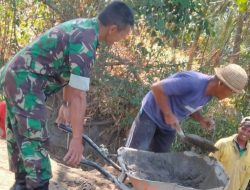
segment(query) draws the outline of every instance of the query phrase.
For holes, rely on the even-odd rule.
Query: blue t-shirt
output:
[[[162,80],[163,87],[165,95],[169,97],[169,103],[172,111],[180,122],[182,120],[191,114],[201,109],[205,104],[209,102],[213,98],[210,96],[206,96],[205,91],[209,81],[214,77],[197,72],[193,71],[185,71],[183,72],[179,72],[167,78]],[[163,114],[160,109],[156,102],[154,97],[152,91],[149,91],[146,95],[143,100],[141,109],[143,109],[146,113],[161,129],[173,131],[171,127],[165,123],[164,119]]]

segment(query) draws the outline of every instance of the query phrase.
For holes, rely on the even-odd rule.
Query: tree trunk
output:
[[[201,30],[199,28],[198,30],[195,37],[193,44],[192,42],[192,47],[191,47],[189,55],[189,59],[187,67],[187,70],[191,70],[192,66],[193,59],[195,55],[195,51],[196,51],[198,45],[198,41],[201,34]]]
[[[239,61],[240,47],[240,46],[242,42],[242,36],[243,20],[243,16],[245,16],[241,13],[240,12],[237,19],[236,28],[236,32],[234,40],[234,45],[232,55],[230,57],[230,63],[237,63]]]

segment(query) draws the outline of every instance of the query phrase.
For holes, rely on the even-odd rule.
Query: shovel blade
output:
[[[193,134],[186,134],[184,139],[188,144],[193,145],[200,148],[201,149],[205,151],[213,152],[218,151],[218,148],[215,147],[213,143],[213,142],[210,141],[197,135]]]

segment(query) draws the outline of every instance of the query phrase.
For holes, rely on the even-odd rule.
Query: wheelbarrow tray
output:
[[[208,190],[226,190],[228,187],[229,180],[221,164],[214,159],[206,156],[202,156],[190,151],[185,152],[171,153],[156,153],[138,150],[129,148],[122,147],[118,149],[118,160],[123,172],[127,175],[135,190],[141,190],[201,190],[199,189]]]

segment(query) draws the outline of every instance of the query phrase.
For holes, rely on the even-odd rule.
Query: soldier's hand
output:
[[[79,165],[80,162],[83,156],[83,152],[84,148],[82,142],[82,138],[75,138],[73,137],[70,142],[67,154],[65,156],[63,159],[68,165],[75,166]]]

